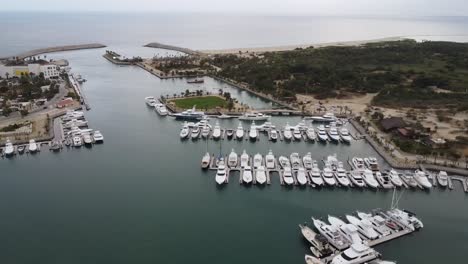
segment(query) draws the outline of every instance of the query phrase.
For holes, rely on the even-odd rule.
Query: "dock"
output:
[[[203,54],[201,52],[177,46],[165,44],[157,42],[153,42],[145,45],[143,46],[146,47],[155,48],[176,51],[184,53],[188,55],[194,55],[199,56]]]
[[[83,104],[84,105],[86,110],[90,110],[91,108],[85,95],[82,91],[81,88],[81,86],[75,78],[74,75],[68,75],[69,81],[70,83],[73,87],[76,93],[80,98],[81,104]]]
[[[44,48],[36,49],[22,53],[18,54],[12,57],[16,57],[21,60],[22,60],[29,57],[36,56],[41,54],[57,52],[70,51],[77,50],[90,49],[94,49],[103,48],[107,46],[102,44],[96,43],[91,43],[91,44],[69,45]]]

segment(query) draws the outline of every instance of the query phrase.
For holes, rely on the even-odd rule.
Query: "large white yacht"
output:
[[[350,180],[354,187],[365,187],[366,184],[365,183],[362,177],[362,171],[357,171],[353,170],[348,173],[348,176]]]
[[[382,216],[378,215],[374,215],[366,213],[361,212],[357,212],[358,217],[362,220],[366,220],[370,222],[373,228],[376,231],[381,235],[379,236],[387,236],[393,233],[392,229],[390,228],[386,225],[387,221]]]
[[[180,132],[180,138],[183,139],[184,139],[188,137],[190,133],[190,129],[187,123],[188,122],[185,122]]]
[[[269,119],[270,117],[270,116],[262,114],[263,113],[254,112],[250,112],[252,113],[244,113],[241,117],[240,115],[239,120],[244,121],[265,121]]]
[[[285,127],[284,128],[283,135],[286,140],[291,140],[293,137],[291,130],[291,128],[288,123],[287,123]]]
[[[284,182],[288,185],[292,185],[294,182],[294,181],[291,168],[289,167],[285,167],[283,173],[283,178]]]
[[[330,139],[334,142],[339,142],[340,138],[340,136],[336,127],[337,126],[332,125],[329,130],[328,133]]]
[[[357,264],[366,263],[370,261],[374,260],[380,257],[379,253],[370,247],[360,243],[354,243],[347,249],[340,254],[336,256],[332,259],[331,264]]]
[[[342,162],[338,162],[338,164],[336,170],[334,171],[334,175],[336,179],[341,186],[348,187],[350,184],[350,180],[348,179],[346,170],[345,170]]]
[[[330,244],[332,245],[339,250],[343,250],[349,247],[349,242],[337,229],[330,225],[325,224],[323,221],[316,219],[312,218],[314,225],[319,232],[321,234],[326,237]]]
[[[293,135],[295,140],[300,140],[302,138],[302,134],[299,128],[297,127],[296,126],[293,130]]]
[[[29,140],[29,148],[28,146],[29,152],[34,153],[39,150],[38,149],[38,148],[36,143],[34,139],[30,139],[32,140]]]
[[[318,137],[320,141],[325,142],[326,142],[330,139],[329,138],[326,131],[324,126],[323,125],[319,125],[317,129],[318,129],[317,134]]]
[[[386,212],[386,215],[390,216],[392,219],[409,228],[414,231],[423,228],[424,226],[422,222],[413,213],[406,210],[401,210],[397,208],[395,208]]]
[[[263,158],[261,154],[258,153],[254,155],[253,161],[253,165],[254,169],[257,168],[261,166],[263,166]]]
[[[290,161],[293,169],[299,169],[297,168],[301,167],[301,161],[298,153],[295,152],[290,155]]]
[[[352,138],[348,130],[344,127],[343,126],[340,130],[340,136],[343,142],[350,143],[352,140]]]
[[[240,140],[243,139],[244,135],[244,131],[243,127],[241,123],[239,123],[239,124],[236,131],[236,138]]]
[[[414,174],[414,178],[418,183],[418,184],[424,188],[428,189],[432,188],[432,185],[428,179],[426,175],[423,171],[419,170],[416,170]]]
[[[305,169],[302,167],[300,167],[296,172],[296,178],[299,184],[303,186],[307,184],[308,183]]]
[[[90,133],[83,133],[82,136],[84,144],[88,146],[92,145],[93,141],[93,140]]]
[[[375,177],[378,182],[382,188],[387,189],[391,189],[395,187],[392,183],[392,182],[389,175],[385,172],[381,173],[380,171],[376,171],[374,174]]]
[[[276,163],[275,156],[274,156],[272,151],[270,150],[266,156],[265,157],[266,168],[269,169],[275,169],[276,167]]]
[[[264,184],[266,181],[267,180],[266,175],[265,167],[264,166],[260,166],[255,169],[255,176],[256,182],[260,184]]]
[[[228,157],[228,166],[231,168],[235,168],[237,166],[238,162],[238,156],[236,152],[235,152],[233,148],[232,150]]]
[[[147,96],[149,97],[145,97],[145,102],[148,106],[153,107],[154,107],[154,106],[157,102],[155,98],[153,97],[155,96]]]
[[[311,171],[309,173],[310,178],[312,183],[317,186],[323,186],[324,184],[324,182],[321,176],[321,172],[318,166],[316,161],[313,161],[313,163]]]
[[[328,162],[326,162],[322,172],[322,176],[325,183],[330,186],[335,186],[336,184],[336,180],[335,180],[331,166]]]
[[[284,170],[287,167],[291,167],[291,166],[290,162],[288,158],[284,156],[280,156],[278,159],[280,165]]]
[[[201,132],[201,134],[202,138],[207,139],[209,137],[211,130],[211,128],[206,124],[202,127]]]
[[[340,231],[346,239],[352,243],[362,243],[362,240],[359,234],[357,227],[351,224],[347,224],[342,220],[336,217],[328,215],[328,221],[332,226]]]
[[[269,132],[270,138],[273,141],[277,141],[278,137],[279,137],[278,132],[275,128],[271,128],[273,129],[270,129],[270,134]]]
[[[215,179],[218,185],[224,184],[226,181],[226,170],[225,165],[223,160],[221,159],[218,165],[218,167]]]
[[[4,151],[6,156],[10,156],[14,154],[14,147],[10,140],[8,138],[5,145],[5,147]]]
[[[209,166],[211,161],[211,157],[209,152],[206,152],[202,159],[201,166],[203,169],[207,169]]]
[[[76,147],[81,147],[82,145],[82,140],[81,136],[80,136],[77,135],[73,137],[73,146]]]
[[[191,121],[200,120],[204,118],[205,117],[205,113],[201,111],[196,111],[195,105],[192,109],[189,109],[184,111],[180,113],[173,114],[176,120],[187,120]]]
[[[379,185],[373,174],[371,170],[367,169],[365,169],[362,174],[363,179],[365,182],[367,186],[374,188],[378,188],[379,186]]]
[[[446,171],[440,171],[437,176],[437,180],[440,186],[441,185],[443,187],[447,187],[448,185],[448,176]]]
[[[241,168],[245,168],[245,167],[249,166],[249,161],[250,157],[249,156],[246,152],[245,149],[240,157],[240,162]]]
[[[303,162],[304,168],[308,170],[312,169],[313,165],[313,160],[311,154],[311,152],[308,152],[307,154],[303,156]]]
[[[371,222],[367,219],[361,220],[354,216],[350,215],[346,215],[346,218],[349,222],[357,227],[359,233],[367,240],[373,240],[379,238],[379,235],[373,227]]]
[[[357,157],[353,157],[351,161],[351,164],[354,169],[360,171],[365,169],[366,168],[364,162],[365,161],[361,158]]]
[[[252,121],[252,123],[250,127],[249,134],[249,138],[252,140],[256,140],[258,136],[258,131],[256,126],[255,121]]]
[[[218,121],[217,121],[214,127],[212,135],[215,140],[216,140],[220,139],[221,135],[221,129]]]
[[[316,140],[316,134],[314,128],[311,126],[309,126],[306,131],[306,135],[309,140],[314,141]]]
[[[367,168],[372,171],[380,171],[377,159],[374,157],[367,157],[369,158],[364,158],[364,162]]]
[[[102,143],[104,140],[104,138],[101,132],[97,130],[93,132],[93,138],[95,143]]]
[[[243,182],[248,184],[252,182],[253,180],[252,172],[252,168],[248,165],[244,167],[242,174],[242,178]]]
[[[166,106],[163,104],[158,103],[154,105],[155,111],[161,116],[167,116],[168,114],[168,112]]]
[[[201,128],[198,126],[193,126],[191,132],[191,138],[194,139],[198,139],[201,133]]]
[[[403,183],[399,176],[398,172],[393,169],[392,169],[388,171],[387,172],[388,177],[389,175],[390,180],[394,186],[399,187],[400,187],[404,184]]]

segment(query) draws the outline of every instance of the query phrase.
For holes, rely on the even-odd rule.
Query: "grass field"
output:
[[[197,109],[213,109],[217,107],[221,107],[222,108],[226,107],[227,103],[226,100],[216,96],[205,96],[201,97],[186,98],[170,100],[179,108],[188,109],[193,107],[195,104]]]

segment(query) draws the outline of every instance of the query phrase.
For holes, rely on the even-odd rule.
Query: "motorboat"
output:
[[[323,186],[324,184],[324,182],[321,176],[321,173],[319,168],[316,162],[314,162],[312,166],[313,166],[310,172],[309,173],[310,178],[312,183],[313,184],[317,186]]]
[[[415,214],[409,211],[405,210],[401,210],[397,208],[395,208],[386,212],[385,214],[389,216],[395,221],[409,228],[414,231],[418,230],[424,227],[422,221],[417,218]]]
[[[243,139],[244,135],[244,131],[241,123],[239,123],[239,124],[236,131],[236,138],[240,140],[241,139]]]
[[[267,178],[266,177],[266,171],[264,166],[260,166],[256,168],[255,173],[255,178],[257,183],[262,184],[266,183]]]
[[[194,139],[198,139],[199,135],[200,137],[201,132],[201,128],[198,126],[193,126],[191,130],[191,138]]]
[[[217,116],[218,119],[230,119],[235,117],[233,116],[227,115],[223,113],[223,114]]]
[[[336,184],[336,180],[335,180],[331,166],[328,162],[326,162],[324,168],[322,172],[322,177],[325,183],[330,186],[335,186]]]
[[[74,136],[73,139],[73,146],[76,147],[81,147],[82,145],[82,138],[79,136]]]
[[[101,132],[97,130],[93,132],[93,138],[95,143],[102,143],[104,140],[104,138]]]
[[[312,245],[310,248],[314,256],[318,258],[323,258],[323,257],[331,255],[333,253],[330,247],[331,247],[326,238],[322,235],[312,230],[311,228],[306,225],[299,225],[302,234],[305,239]]]
[[[218,185],[224,184],[225,183],[227,178],[226,173],[226,168],[223,160],[221,159],[219,162],[217,171],[215,179]]]
[[[205,113],[201,111],[196,111],[195,106],[191,109],[189,109],[184,111],[180,113],[173,114],[176,120],[181,120],[194,121],[203,119],[205,117]]]
[[[297,169],[302,166],[301,164],[301,160],[298,153],[295,152],[290,155],[290,161],[293,169]]]
[[[14,147],[10,140],[8,138],[5,145],[5,147],[4,152],[6,156],[12,156],[14,153]]]
[[[211,161],[211,157],[209,152],[207,152],[203,157],[202,159],[201,166],[203,169],[207,169],[209,166]]]
[[[286,124],[285,129],[284,127],[283,135],[286,140],[291,140],[293,137],[291,130],[291,126],[290,128],[289,124]]]
[[[72,119],[72,120],[65,122],[63,125],[64,128],[81,127],[86,127],[88,126],[88,122],[85,120],[76,119]]]
[[[387,225],[387,220],[380,215],[377,214],[375,215],[370,214],[361,212],[357,212],[358,217],[362,220],[366,220],[370,222],[372,226],[372,228],[380,234],[380,236],[387,236],[393,233],[394,231],[390,228]]]
[[[337,126],[331,126],[328,132],[329,137],[331,140],[331,141],[335,142],[339,142],[340,140],[340,136],[336,127]]]
[[[334,170],[334,175],[336,179],[340,186],[342,186],[346,187],[350,186],[350,180],[348,179],[346,170],[345,170],[342,162],[339,162],[337,167],[335,171]]]
[[[93,141],[93,140],[90,134],[88,133],[83,133],[82,135],[84,144],[88,146],[92,145]]]
[[[60,151],[61,147],[61,145],[59,141],[52,141],[50,146],[50,150],[54,151],[55,152]]]
[[[414,178],[418,183],[421,187],[428,189],[432,188],[432,185],[428,179],[426,175],[423,171],[419,170],[416,170],[414,174]]]
[[[271,129],[270,132],[270,139],[273,141],[277,141],[278,137],[278,131],[275,129]]]
[[[187,123],[188,122],[185,122],[180,132],[180,137],[181,139],[185,139],[189,136],[190,132],[190,129]]]
[[[262,131],[267,131],[273,128],[274,126],[270,121],[266,121],[264,124],[257,126],[257,130]]]
[[[201,134],[202,138],[206,139],[207,138],[209,137],[211,130],[211,128],[207,125],[205,124],[201,130]]]
[[[354,216],[350,215],[346,215],[346,219],[349,220],[347,221],[357,227],[359,233],[367,240],[374,240],[380,237],[379,233],[373,228],[372,223],[368,220],[367,219],[361,220]]]
[[[258,153],[254,155],[253,162],[253,166],[255,170],[257,168],[263,166],[263,158],[261,154]]]
[[[352,243],[362,243],[362,240],[359,234],[357,227],[351,224],[347,224],[342,220],[336,217],[328,215],[328,220],[329,224],[340,231],[346,239]]]
[[[291,185],[295,182],[294,181],[292,173],[291,167],[285,167],[283,173],[283,179],[284,181],[287,185]]]
[[[213,134],[212,132],[213,139],[217,140],[220,139],[221,135],[221,129],[219,123],[220,122],[216,122],[215,127],[214,125]]]
[[[246,165],[242,171],[242,180],[243,182],[248,184],[252,182],[253,180],[252,169],[251,167],[247,165],[247,167]]]
[[[390,189],[395,187],[394,186],[391,181],[389,176],[386,172],[382,173],[378,171],[374,173],[376,179],[382,188],[386,189]]]
[[[318,126],[317,131],[318,129],[317,133],[318,139],[323,142],[327,142],[329,139],[328,135],[327,134],[324,126],[323,125],[319,125],[321,126]]]
[[[275,157],[272,152],[271,149],[265,157],[265,162],[267,170],[268,169],[275,169],[276,167],[276,162]]]
[[[154,107],[156,112],[161,116],[166,116],[168,115],[168,111],[165,105],[158,103],[160,104],[155,104]]]
[[[237,167],[238,161],[238,156],[236,152],[235,152],[233,148],[230,154],[229,154],[227,163],[228,167],[233,168]]]
[[[308,183],[306,174],[306,170],[302,167],[301,167],[295,172],[296,174],[296,178],[299,184],[303,186],[307,184]]]
[[[366,168],[364,162],[365,161],[361,158],[357,157],[353,157],[351,161],[351,164],[355,171],[356,170],[364,170]]]
[[[343,126],[340,130],[340,136],[343,142],[348,143],[350,143],[352,140],[351,134],[349,133],[348,129],[347,129],[344,127]]]
[[[196,78],[195,79],[187,80],[187,83],[190,84],[197,84],[204,83],[204,79],[200,79]]]
[[[321,234],[325,237],[326,237],[330,244],[339,250],[343,250],[349,247],[349,242],[337,229],[330,225],[328,225],[324,222],[320,220],[312,218],[314,225],[319,232]]]
[[[348,174],[348,176],[353,185],[354,186],[359,187],[363,187],[366,185],[363,179],[362,175],[362,171],[358,171],[354,170]]]
[[[287,167],[291,167],[291,165],[290,161],[287,157],[283,156],[280,156],[278,159],[280,165],[284,170]]]
[[[310,152],[309,152],[305,155],[304,155],[302,160],[303,162],[304,168],[308,170],[312,169],[313,165],[313,161],[312,156]]]
[[[406,185],[412,188],[414,188],[418,187],[418,183],[414,178],[414,174],[408,171],[407,171],[404,173],[399,174],[399,175],[403,182],[405,182]]]
[[[327,113],[321,116],[316,116],[306,117],[306,119],[312,120],[313,122],[317,122],[319,123],[321,122],[325,123],[334,122],[336,121],[336,118],[334,114],[332,113]]]
[[[395,187],[400,187],[404,184],[403,183],[399,176],[398,172],[393,169],[389,170],[386,171],[386,172],[390,180]]]
[[[255,112],[252,112],[248,113],[244,113],[241,117],[240,115],[239,120],[244,121],[265,121],[269,120],[270,116],[262,114],[262,113]]]
[[[245,167],[249,166],[249,161],[250,157],[249,156],[246,152],[245,149],[240,157],[240,162],[241,168],[245,168]]]
[[[316,134],[314,128],[311,126],[307,128],[306,131],[306,135],[309,140],[314,141],[316,140]]]
[[[374,188],[378,188],[379,186],[379,184],[375,178],[373,173],[371,170],[367,169],[365,169],[362,174],[362,177],[365,182],[367,186]]]
[[[345,250],[341,253],[333,258],[330,264],[357,264],[366,263],[370,261],[374,260],[380,257],[379,253],[370,247],[361,243],[353,243],[349,248]]]
[[[147,96],[149,97],[145,97],[145,103],[150,107],[154,107],[154,106],[157,102],[155,98],[153,97],[155,96]]]
[[[228,139],[232,139],[234,134],[234,130],[232,129],[227,129],[226,131],[226,135]]]
[[[30,153],[34,153],[38,151],[38,147],[34,139],[30,139],[32,140],[29,140],[29,144],[28,148]]]
[[[84,112],[80,111],[75,111],[69,110],[71,111],[67,111],[65,115],[62,118],[63,121],[71,121],[75,119],[75,120],[84,118]]]
[[[301,140],[302,136],[302,134],[299,128],[297,127],[296,126],[293,130],[293,136],[295,140]]]
[[[327,162],[329,163],[333,171],[337,171],[336,170],[340,161],[337,159],[337,155],[335,152],[335,154],[327,156],[326,161]]]
[[[18,145],[17,150],[20,155],[24,154],[25,150],[25,146],[23,145],[20,146],[19,147]],[[0,152],[1,154],[1,149]]]
[[[446,171],[440,171],[437,175],[437,180],[440,186],[441,185],[443,187],[447,187],[448,185],[448,176]]]
[[[369,170],[373,171],[373,172],[381,170],[379,168],[379,167],[377,159],[374,157],[367,157],[369,158],[364,158],[364,162],[366,166]]]
[[[252,121],[252,123],[250,127],[249,134],[249,138],[252,140],[256,140],[258,136],[258,132],[256,126],[255,121]]]

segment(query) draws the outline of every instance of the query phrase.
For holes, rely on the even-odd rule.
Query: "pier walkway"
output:
[[[24,59],[28,57],[35,56],[46,53],[60,52],[65,51],[79,50],[86,49],[94,49],[106,47],[107,46],[102,44],[96,43],[91,43],[91,44],[69,45],[44,48],[36,49],[19,54],[15,56],[13,56],[19,59]]]
[[[85,106],[86,110],[90,110],[91,108],[86,97],[82,91],[81,88],[80,84],[76,80],[73,75],[68,75],[68,76],[70,83],[73,87],[77,94],[80,98],[81,103]]]
[[[199,56],[204,54],[200,52],[186,48],[176,46],[172,45],[165,44],[156,42],[145,44],[144,47],[156,48],[170,50],[181,52],[190,55],[195,55]]]

